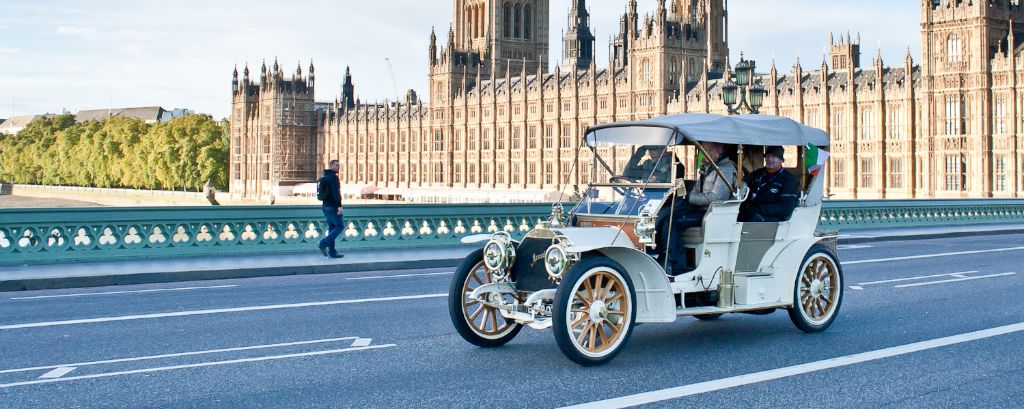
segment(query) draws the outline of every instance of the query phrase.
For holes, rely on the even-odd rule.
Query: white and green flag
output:
[[[824,166],[825,166],[826,162],[830,155],[828,151],[820,149],[813,145],[809,144],[806,146],[805,159],[805,166],[809,175],[817,175]]]

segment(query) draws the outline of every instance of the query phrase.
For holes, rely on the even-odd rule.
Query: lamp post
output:
[[[744,60],[741,53],[740,61],[736,65],[734,70],[735,80],[729,75],[725,77],[722,87],[723,101],[727,108],[729,114],[740,114],[744,107],[750,114],[758,114],[768,90],[759,82],[754,84],[755,62],[751,60]]]

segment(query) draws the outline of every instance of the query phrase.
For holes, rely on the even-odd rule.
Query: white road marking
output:
[[[409,300],[448,297],[446,293],[416,295],[330,301],[301,303],[268,305],[245,307],[214,309],[135,315],[106,317],[59,321],[40,322],[8,325],[0,325],[0,330],[5,330],[59,326],[94,323],[175,317],[216,314],[298,308],[377,302]]]
[[[40,376],[38,379],[53,379],[60,378],[76,369],[75,367],[59,367],[48,372]]]
[[[201,289],[217,289],[237,287],[239,285],[221,285],[219,286],[187,287],[178,288],[156,289],[125,291],[118,291],[91,293],[81,293],[73,294],[53,295],[41,296],[19,297],[11,298],[11,300],[22,300],[43,299],[56,298],[79,297],[86,296],[109,295],[113,295],[137,293],[167,292],[172,291],[200,290]]]
[[[950,276],[957,278],[967,278],[967,276],[960,274],[951,274]]]
[[[199,351],[124,358],[54,365],[38,366],[34,367],[0,370],[0,374],[32,371],[56,368],[69,367],[77,367],[106,364],[179,357],[241,351],[284,347],[355,340],[364,339],[356,337],[345,337],[341,338],[334,338],[304,341],[228,348]]]
[[[987,253],[1024,250],[1024,247],[1011,247],[1009,248],[1002,248],[982,250],[955,252],[929,254],[910,256],[874,259],[847,261],[842,262],[843,265],[874,263],[892,261],[908,260],[929,258],[961,255],[978,254]]]
[[[948,283],[957,282],[980,279],[1000,277],[1013,275],[1017,274],[1014,272],[1007,272],[1009,273],[1004,273],[981,276],[973,276],[969,277],[952,279],[935,281],[900,285],[895,286],[895,288],[902,288],[922,286],[928,285]]]
[[[855,290],[863,290],[863,287],[859,286],[851,286],[848,288]]]
[[[860,286],[889,283],[909,281],[931,278],[952,276],[958,274],[967,274],[976,273],[979,271],[968,271],[964,272],[952,273],[929,275],[923,276],[910,277],[895,279],[876,281],[862,283],[858,283]]]
[[[1024,322],[978,331],[871,351],[787,367],[676,387],[647,392],[567,407],[568,408],[618,408],[635,406],[668,400],[789,377],[882,359],[1009,334],[1024,331]]]
[[[51,379],[39,379],[30,381],[0,384],[0,388],[9,388],[19,386],[99,378],[146,373],[150,373],[190,368],[205,367],[274,360],[327,355],[347,352],[394,347],[395,343],[362,347],[355,347],[300,353],[249,358],[169,366],[124,371]]]
[[[836,247],[840,250],[846,250],[861,249],[872,248],[875,246],[869,245],[851,244],[849,245],[840,245]]]
[[[455,273],[453,272],[436,272],[434,273],[427,273],[409,274],[391,275],[377,276],[357,277],[347,278],[347,280],[361,280],[384,279],[397,278],[410,277],[429,276],[446,275],[450,275]]]
[[[372,341],[372,339],[368,338],[359,338],[352,342],[351,346],[354,347],[361,347],[370,345]]]

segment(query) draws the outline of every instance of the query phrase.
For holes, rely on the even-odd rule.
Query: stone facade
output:
[[[548,1],[454,0],[453,24],[443,45],[432,32],[428,53],[430,89],[424,102],[411,91],[405,101],[380,104],[356,102],[351,76],[347,72],[341,98],[329,104],[313,104],[311,66],[308,80],[298,71],[292,80],[285,79],[277,66],[257,82],[235,77],[232,123],[232,194],[244,196],[272,195],[274,186],[315,180],[318,168],[332,158],[341,159],[343,184],[372,185],[386,192],[425,190],[491,192],[508,197],[550,191],[590,178],[590,169],[574,167],[581,137],[589,125],[684,112],[726,113],[719,86],[728,67],[728,16],[726,0],[657,0],[654,12],[641,17],[635,0],[629,0],[605,68],[597,68],[585,0],[575,0],[569,10],[561,65],[548,72]],[[909,54],[899,65],[886,66],[879,56],[861,65],[860,40],[847,35],[831,40],[831,50],[816,70],[805,70],[798,60],[785,74],[774,66],[758,76],[769,91],[762,113],[789,117],[831,133],[834,142],[827,174],[829,191],[835,198],[1024,197],[1021,165],[1024,161],[1024,90],[1018,85],[1024,77],[1024,47],[1019,46],[1024,36],[1014,32],[1024,13],[1017,0],[921,0],[923,60],[916,65]],[[316,119],[309,122],[280,119],[290,113]],[[614,161],[626,161],[629,152],[606,152]]]

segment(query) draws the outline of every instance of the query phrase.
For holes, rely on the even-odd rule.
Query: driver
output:
[[[670,183],[673,159],[673,155],[668,151],[664,145],[648,145],[641,148],[636,151],[630,161],[623,173],[623,177],[639,181],[644,181],[658,183]],[[680,170],[677,175],[681,176],[684,172]]]
[[[648,151],[648,155],[645,161],[640,164],[640,168],[643,172],[643,177],[650,182],[660,182],[664,183],[670,181],[671,175],[672,155],[666,152],[666,147],[661,145],[657,145],[651,147]]]

